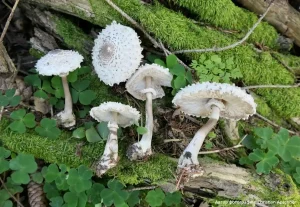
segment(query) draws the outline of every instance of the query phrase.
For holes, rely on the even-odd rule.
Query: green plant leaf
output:
[[[95,128],[93,127],[91,127],[85,131],[85,135],[87,139],[87,141],[93,143],[95,142],[102,141],[102,139],[99,135]]]
[[[12,121],[14,122],[10,123],[9,128],[13,131],[17,132],[21,134],[26,132],[26,128],[23,122],[21,121]]]
[[[44,99],[48,99],[48,97],[47,93],[46,93],[42,90],[36,90],[38,91],[34,92],[34,96],[40,98]]]
[[[35,173],[31,175],[33,181],[40,184],[43,182],[43,177],[42,173],[38,172]]]
[[[247,157],[241,157],[239,160],[239,164],[244,165],[252,165],[254,162]]]
[[[78,114],[79,118],[85,118],[89,112],[91,108],[88,106],[83,106],[83,109],[78,111]]]
[[[107,206],[111,206],[113,203],[115,207],[128,207],[128,206],[125,201],[128,199],[129,195],[129,193],[128,192],[123,190],[124,187],[119,181],[115,180],[109,180],[108,183],[108,189],[106,188],[101,191],[101,196],[103,200],[103,203]]]
[[[67,182],[70,186],[74,188],[74,190],[78,193],[85,191],[91,188],[92,187],[92,183],[91,178],[93,175],[92,171],[90,170],[86,167],[82,165],[80,166],[79,166],[78,170],[76,169],[71,169],[69,172],[69,174]]]
[[[103,140],[107,140],[109,133],[108,122],[100,122],[96,127],[98,132]]]
[[[43,167],[42,172],[43,177],[45,178],[45,182],[50,183],[54,181],[55,181],[55,180],[59,175],[59,170],[56,164],[51,164],[47,167]]]
[[[208,149],[212,149],[213,145],[214,144],[210,141],[209,140],[205,141],[205,147],[204,145],[205,149],[210,150]]]
[[[66,192],[63,197],[65,202],[69,205],[66,206],[71,207],[77,207],[78,202],[78,198],[76,193],[72,192]]]
[[[170,73],[177,76],[185,76],[186,71],[185,70],[185,69],[182,65],[178,64],[174,65],[174,66],[170,68]]]
[[[172,54],[170,55],[168,55],[166,59],[166,64],[168,68],[172,68],[176,65],[178,64],[178,63],[176,55]]]
[[[70,72],[67,77],[68,82],[72,83],[77,81],[78,77],[78,70],[77,70]]]
[[[188,81],[189,84],[192,84],[193,83],[193,79],[192,74],[190,70],[189,69],[186,73],[186,77],[185,75],[187,81]]]
[[[222,62],[221,58],[217,55],[213,55],[210,57],[210,61],[211,60],[216,63],[221,63]]]
[[[258,148],[259,148],[259,146],[256,142],[256,141],[255,137],[251,135],[247,135],[245,138],[244,140],[243,138],[242,145],[243,145],[247,148],[252,150]]]
[[[152,190],[148,192],[146,197],[145,199],[146,201],[151,207],[162,206],[163,202],[165,198],[165,195],[161,189],[154,189],[156,190]]]
[[[0,147],[0,174],[1,174],[6,171],[9,170],[9,161],[6,160],[6,158],[8,158],[10,156],[11,152],[2,147]]]
[[[54,93],[55,97],[59,99],[60,98],[64,98],[64,92],[62,83],[62,79],[58,76],[54,76],[51,80],[51,84],[54,89]]]
[[[262,149],[266,149],[267,148],[267,144],[268,140],[270,140],[272,137],[274,133],[272,129],[273,128],[267,127],[265,128],[256,128],[254,129],[254,133],[257,137],[261,138],[257,140],[256,143],[260,145]]]
[[[90,90],[86,90],[84,91],[79,93],[79,102],[84,105],[89,105],[93,102],[92,101],[96,99],[96,93],[94,91]]]
[[[159,65],[165,68],[167,68],[167,67],[164,61],[160,59],[156,59],[155,58],[154,63]]]
[[[140,203],[140,197],[139,199],[140,192],[138,191],[133,191],[129,193],[129,196],[127,200],[127,204],[131,207],[133,207],[138,204]]]
[[[144,127],[138,126],[136,130],[137,130],[138,134],[142,135],[146,133],[148,132],[146,131],[148,131],[146,127]]]
[[[60,194],[54,183],[47,183],[47,181],[44,185],[43,190],[46,194],[47,199],[51,200],[50,199],[55,197],[60,196]]]
[[[40,126],[37,126],[35,129],[36,132],[40,135],[44,137],[47,137],[51,139],[55,139],[59,137],[61,133],[61,131],[56,125],[56,120],[51,119],[47,118],[43,118],[40,123]]]
[[[92,72],[92,71],[91,67],[87,66],[84,66],[80,67],[78,70],[77,68],[78,72],[78,75],[82,75],[87,74],[91,72]]]
[[[259,149],[255,149],[252,153],[249,154],[249,159],[253,161],[258,162],[256,165],[256,172],[260,174],[260,173],[264,173],[266,174],[270,173],[271,169],[277,165],[279,161],[277,157],[275,156],[273,152],[264,153],[263,151]]]
[[[5,106],[9,105],[9,99],[5,96],[3,96],[0,92],[0,106],[6,107]]]
[[[173,193],[167,193],[165,199],[164,198],[164,203],[168,206],[175,206],[180,204],[181,202],[182,196],[180,192],[175,192]]]
[[[75,138],[80,139],[85,137],[85,128],[84,127],[80,127],[78,128],[72,132],[72,137]]]
[[[89,87],[90,83],[90,81],[88,80],[81,80],[77,81],[73,83],[71,83],[72,86],[76,91],[81,92],[85,90]]]
[[[4,207],[13,207],[13,204],[11,200],[6,200],[3,205],[3,206]],[[0,203],[1,204],[1,200]],[[1,205],[1,206],[2,206],[2,205]]]
[[[177,76],[174,80],[174,87],[177,89],[184,88],[186,85],[186,81],[185,76]]]
[[[291,160],[293,156],[297,156],[300,155],[300,137],[296,136],[289,138],[289,132],[285,129],[281,129],[275,137],[275,139],[277,139],[279,143],[279,146],[277,152],[280,157],[286,162]]]
[[[53,207],[62,207],[62,206],[64,202],[63,198],[60,196],[56,196],[58,197],[54,197],[50,199],[51,203],[50,201],[50,206]]]
[[[24,82],[29,85],[40,88],[41,86],[41,80],[38,74],[31,74],[33,75],[29,75],[24,78]]]
[[[99,183],[94,183],[92,187],[93,188],[91,188],[87,191],[88,199],[89,200],[95,205],[96,204],[101,203],[102,197],[101,199],[101,195],[100,195],[102,190],[105,189],[104,185],[103,185]]]

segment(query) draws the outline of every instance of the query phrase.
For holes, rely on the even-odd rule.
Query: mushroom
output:
[[[65,99],[65,103],[64,110],[56,115],[55,118],[57,120],[58,124],[64,127],[68,128],[73,126],[77,123],[72,109],[72,100],[67,79],[67,75],[71,72],[80,67],[80,65],[83,60],[83,56],[79,54],[79,53],[75,51],[67,50],[56,49],[51,51],[41,58],[36,64],[36,69],[40,75],[48,76],[57,75],[61,77],[63,86]]]
[[[186,114],[199,117],[209,117],[209,121],[198,130],[189,144],[180,156],[177,168],[179,173],[183,171],[194,176],[200,176],[203,172],[199,166],[198,158],[198,154],[206,136],[216,125],[220,117],[233,120],[246,119],[251,115],[256,114],[256,106],[253,97],[240,88],[229,84],[204,82],[190,85],[182,89],[177,93],[172,101],[176,106],[180,107],[180,110]]]
[[[90,115],[99,122],[108,122],[108,127],[110,132],[105,147],[105,149],[102,156],[95,164],[96,173],[99,177],[103,174],[108,170],[116,166],[118,159],[118,143],[117,130],[119,127],[127,127],[133,124],[137,123],[140,117],[140,113],[134,108],[130,106],[115,102],[106,102],[97,107],[93,107],[90,111]]]
[[[92,57],[93,61],[92,62],[96,72],[101,80],[106,84],[111,86],[115,84],[126,81],[136,70],[138,68],[142,58],[142,49],[139,38],[135,31],[131,28],[117,23],[114,20],[111,25],[108,26],[100,33],[95,41],[95,44],[93,48]]]
[[[153,119],[152,104],[152,100],[157,98],[161,98],[165,95],[163,90],[161,86],[166,86],[171,87],[172,75],[167,68],[164,68],[156,64],[146,64],[140,67],[134,75],[127,81],[126,86],[127,91],[135,98],[141,100],[146,100],[146,123],[147,133],[143,134],[142,139],[138,142],[129,147],[127,151],[127,157],[131,160],[135,160],[142,159],[152,154],[151,146],[153,127]]]

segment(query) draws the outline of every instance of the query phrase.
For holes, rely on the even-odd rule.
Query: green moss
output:
[[[80,165],[84,165],[91,167],[94,161],[99,159],[103,151],[104,147],[104,143],[87,143],[80,148],[81,154],[81,158],[76,152],[77,146],[80,142],[74,139],[70,139],[71,135],[70,132],[63,132],[61,136],[56,140],[52,140],[39,136],[33,131],[23,134],[17,134],[5,129],[9,123],[7,119],[5,119],[0,122],[0,141],[9,149],[18,153],[22,152],[32,154],[36,157],[44,160],[50,163],[65,164],[71,167],[77,167]],[[147,180],[153,182],[168,179],[172,176],[171,174],[174,170],[174,163],[168,160],[166,156],[157,154],[157,155],[150,158],[148,162],[131,162],[127,160],[124,153],[128,145],[122,142],[120,145],[121,151],[120,156],[121,158],[119,166],[115,169],[111,170],[110,175],[113,175],[125,183],[132,184],[136,184],[144,182]]]
[[[224,29],[238,30],[242,32],[239,35],[240,38],[244,36],[248,31],[258,20],[257,15],[253,13],[241,8],[236,6],[231,0],[216,0],[212,1],[202,0],[171,0],[181,6],[187,9],[193,13],[197,15],[197,19],[201,21],[205,21],[218,27],[222,27]],[[255,30],[251,35],[249,39],[250,42],[257,43],[257,42],[271,47],[276,47],[278,35],[274,27],[271,26],[267,23],[262,22]]]
[[[271,54],[276,57],[279,61],[288,66],[291,70],[293,72],[297,75],[299,75],[300,73],[300,58],[299,56],[295,56],[290,54],[286,54],[284,55],[280,53],[274,52]]]
[[[63,42],[70,48],[75,50],[79,52],[87,58],[91,57],[90,56],[90,52],[87,48],[89,47],[87,46],[93,42],[92,38],[83,32],[79,27],[75,26],[73,22],[70,20],[60,15],[57,16],[53,15],[53,21],[55,22],[56,26],[56,30],[57,34],[63,38]]]
[[[45,55],[44,53],[34,48],[30,48],[29,50],[29,54],[34,57],[38,59],[39,59]]]
[[[238,41],[235,37],[213,30],[195,25],[193,22],[182,15],[169,10],[158,4],[151,6],[145,6],[137,0],[129,0],[125,1],[117,0],[114,2],[123,9],[127,13],[134,18],[153,35],[160,39],[169,46],[172,50],[196,48],[210,48],[217,45],[221,47]],[[244,77],[244,81],[246,85],[272,84],[293,84],[294,80],[293,76],[267,52],[257,53],[250,44],[244,44],[233,49],[218,53],[224,60],[230,57],[235,57],[235,62],[241,70]],[[271,106],[276,113],[283,117],[287,117],[300,116],[300,103],[300,89],[295,89],[292,91],[289,89],[262,89],[256,91],[259,95],[263,96],[265,101]],[[112,18],[118,20],[122,19],[118,14],[102,1],[94,0],[90,0],[93,10],[97,17],[96,22],[101,25],[108,23],[108,20],[103,18],[103,14],[109,11],[108,15],[108,19]],[[192,53],[186,55],[190,59],[199,59],[201,54]]]

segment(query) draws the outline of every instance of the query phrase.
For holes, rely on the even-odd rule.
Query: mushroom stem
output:
[[[100,177],[108,170],[116,166],[116,165],[118,161],[118,142],[117,131],[119,127],[118,126],[116,121],[115,120],[113,121],[108,123],[108,127],[110,132],[107,140],[103,154],[99,160],[97,161],[95,165],[96,171],[97,176]]]
[[[64,89],[65,102],[64,111],[61,112],[56,115],[55,117],[56,121],[57,119],[58,125],[60,125],[67,128],[74,126],[76,124],[76,120],[72,109],[73,105],[72,104],[72,99],[67,79],[67,75],[63,75],[65,76],[61,76],[62,80],[63,89]]]
[[[187,170],[187,172],[191,172],[192,171],[197,174],[201,172],[197,171],[198,164],[199,166],[198,158],[198,154],[207,135],[216,125],[219,118],[220,112],[220,108],[217,106],[213,105],[211,107],[212,109],[212,113],[207,123],[198,130],[189,144],[183,152],[179,159],[178,166],[177,166],[179,171],[183,170],[181,169]]]
[[[70,92],[68,83],[67,78],[67,76],[61,76],[62,80],[63,88],[64,92],[65,100],[64,112],[67,114],[72,114],[72,100]]]
[[[153,95],[151,91],[147,92],[146,93],[146,104],[145,108],[146,112],[146,122],[145,127],[147,128],[147,132],[143,135],[140,141],[134,144],[128,148],[127,153],[127,157],[131,160],[139,160],[144,158],[152,154],[151,144],[153,131],[153,120],[152,99]],[[151,77],[147,76],[145,79],[146,85],[146,89],[148,89],[152,87],[152,81]]]

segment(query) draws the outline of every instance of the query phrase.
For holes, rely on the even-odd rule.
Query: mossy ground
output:
[[[63,131],[61,136],[55,140],[51,140],[37,135],[34,131],[30,131],[24,134],[19,134],[12,132],[7,128],[9,122],[6,118],[0,122],[0,141],[9,149],[14,152],[20,153],[20,152],[32,154],[37,158],[45,160],[46,162],[60,164],[65,164],[71,167],[77,167],[80,165],[84,165],[91,167],[94,161],[100,158],[103,152],[104,147],[104,143],[88,143],[83,141],[84,145],[80,149],[81,157],[78,153],[78,146],[81,142],[71,137],[71,133],[69,132]],[[147,182],[155,182],[168,179],[172,177],[171,172],[175,171],[176,164],[168,159],[166,155],[157,154],[152,157],[146,162],[131,162],[126,158],[125,153],[128,143],[120,142],[120,159],[118,167],[109,171],[107,175],[114,176],[124,183],[127,184],[137,184]]]

